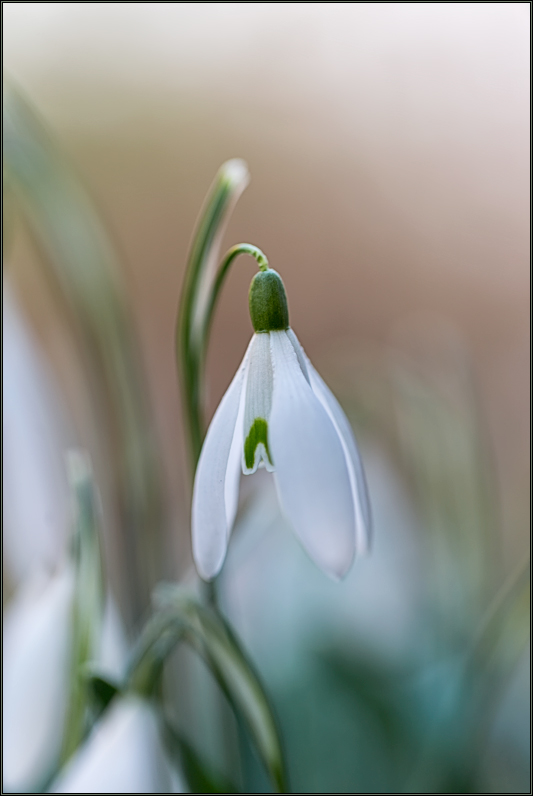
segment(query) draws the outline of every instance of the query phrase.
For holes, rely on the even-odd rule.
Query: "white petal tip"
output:
[[[203,570],[196,564],[196,568],[199,576],[203,581],[208,583],[212,581],[218,574],[220,570],[220,567],[217,571],[210,573]]]
[[[316,562],[320,569],[334,581],[339,582],[343,580],[348,574],[351,569],[354,562],[354,553],[353,550],[351,552],[344,555],[336,560],[327,559],[318,560],[316,556],[314,557]]]
[[[202,554],[193,548],[193,556],[197,572],[202,580],[208,582],[214,579],[218,574],[222,568],[225,559],[226,549],[222,552],[220,550],[215,557],[214,551],[202,551]]]
[[[198,514],[197,501],[193,501],[192,546],[193,558],[197,572],[203,581],[210,581],[220,572],[226,556],[228,535],[225,520],[221,517],[215,517],[218,521],[215,526],[207,522],[198,522],[196,514]],[[224,508],[222,504],[221,511]]]
[[[340,583],[343,580],[347,573],[347,571],[342,573],[343,574],[337,574],[339,573],[329,571],[325,571],[325,573],[332,581],[336,583]]]

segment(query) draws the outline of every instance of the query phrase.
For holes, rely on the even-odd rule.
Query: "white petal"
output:
[[[238,413],[227,465],[225,484],[225,502],[227,529],[227,539],[229,539],[234,522],[238,507],[239,487],[242,468],[243,432],[244,412],[246,393],[246,387],[248,379],[248,367],[246,369],[242,386]]]
[[[235,494],[238,489],[239,468],[234,464],[237,461],[233,441],[237,444],[236,423],[241,403],[241,395],[253,337],[243,360],[234,378],[216,410],[205,439],[195,475],[192,508],[192,537],[193,555],[199,574],[206,580],[213,578],[221,568],[226,552],[229,529],[228,519],[233,519],[237,501]]]
[[[68,764],[54,785],[52,792],[59,793],[152,793],[185,792],[184,788],[170,789],[171,783],[170,767],[163,748],[156,714],[149,703],[137,697],[130,696],[116,701],[98,724],[89,738]]]
[[[57,761],[61,747],[67,695],[66,683],[70,656],[70,624],[74,586],[74,570],[67,565],[59,574],[51,578],[36,575],[27,579],[26,583],[5,611],[3,638],[3,769],[4,787],[9,791],[25,792],[40,786],[40,781],[48,775],[50,769]]]
[[[371,540],[371,516],[367,485],[361,459],[351,427],[338,401],[308,359],[293,331],[290,328],[287,332],[295,349],[299,362],[304,363],[313,391],[328,413],[340,437],[346,459],[350,477],[355,513],[356,553],[361,554],[368,552]]]
[[[307,381],[311,385],[308,369],[308,365],[311,364],[296,336],[293,330],[290,327],[286,332],[292,344],[296,354],[298,362]]]
[[[128,644],[119,609],[113,596],[108,589],[107,599],[105,603],[99,642],[95,655],[95,669],[105,677],[115,682],[121,682],[126,668],[128,651]]]
[[[3,294],[3,487],[4,554],[10,575],[16,583],[37,567],[46,567],[51,573],[59,563],[68,538],[69,526],[69,494],[63,459],[67,437],[60,399],[50,374],[8,284],[5,284]]]
[[[255,472],[262,462],[268,470],[273,471],[272,463],[269,458],[268,443],[268,421],[270,416],[272,400],[273,380],[271,359],[270,340],[268,332],[254,335],[250,356],[246,389],[246,396],[244,414],[244,425],[242,455],[242,469],[245,474],[250,474]],[[262,435],[263,441],[257,441]]]
[[[342,577],[348,570],[353,558],[355,546],[354,512],[350,480],[342,445],[337,432],[328,414],[310,387],[299,364],[294,348],[286,332],[270,332],[274,378],[273,402],[269,426],[271,448],[276,468],[276,481],[281,505],[301,542],[315,562],[326,572],[336,578]]]

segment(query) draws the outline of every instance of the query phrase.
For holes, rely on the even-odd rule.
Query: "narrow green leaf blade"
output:
[[[114,248],[93,203],[59,147],[29,103],[13,85],[7,85],[4,90],[3,113],[3,150],[5,178],[34,239],[44,256],[44,262],[81,333],[80,339],[91,370],[88,386],[95,390],[94,405],[110,413],[105,419],[115,425],[119,442],[116,455],[114,449],[108,452],[114,457],[120,486],[120,504],[123,508],[122,526],[125,569],[130,578],[126,604],[131,607],[131,621],[138,620],[148,606],[150,589],[147,563],[156,559],[147,540],[155,540],[160,503],[156,463],[144,390],[141,364],[119,276],[119,270]]]
[[[97,498],[88,454],[79,450],[70,450],[66,461],[75,505],[74,548],[73,553],[76,570],[76,577],[71,624],[71,667],[69,687],[70,692],[63,744],[62,761],[66,761],[80,744],[86,731],[89,696],[88,684],[84,672],[97,650],[102,623],[104,590],[98,533]]]
[[[92,707],[93,713],[93,722],[97,720],[100,716],[107,708],[116,695],[121,693],[119,686],[95,671],[86,670],[86,679],[88,691],[88,697]]]
[[[271,706],[258,677],[227,623],[215,612],[202,606],[194,599],[174,587],[166,586],[159,589],[157,597],[161,611],[180,620],[184,626],[185,638],[204,659],[226,695],[238,718],[242,719],[277,792],[288,792],[283,752],[276,721]]]
[[[187,265],[176,327],[176,350],[184,403],[185,424],[189,437],[193,470],[200,454],[204,433],[202,394],[203,364],[207,345],[207,319],[211,317],[213,287],[217,279],[217,265],[220,243],[232,210],[248,183],[249,176],[246,165],[242,160],[234,159],[222,165],[207,196],[194,233]]]
[[[240,793],[237,788],[218,774],[213,772],[207,764],[198,754],[190,743],[167,721],[164,727],[164,737],[171,759],[180,761],[179,771],[185,776],[191,793]]]

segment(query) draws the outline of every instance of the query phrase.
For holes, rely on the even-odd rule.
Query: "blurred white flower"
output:
[[[3,512],[4,527],[3,544],[8,577],[16,589],[4,612],[3,645],[3,781],[5,789],[19,791],[40,789],[51,775],[60,758],[67,710],[75,571],[66,554],[69,531],[69,494],[63,456],[65,436],[59,401],[45,367],[11,290],[4,280],[3,301]]]
[[[14,295],[4,280],[3,301],[3,517],[4,523],[3,546],[9,576],[16,583],[37,568],[44,568],[52,572],[60,560],[68,537],[69,521],[69,494],[63,458],[65,446],[65,424],[61,413],[59,400],[31,334],[19,309]]]
[[[74,566],[66,565],[53,578],[43,574],[30,577],[4,612],[3,647],[3,781],[5,790],[21,792],[38,788],[51,773],[58,760],[62,744],[68,694],[67,675],[70,659],[70,643],[71,615],[75,584]]]
[[[339,404],[307,358],[288,322],[288,309],[283,284],[277,272],[268,269],[256,274],[250,290],[250,312],[255,332],[241,365],[214,416],[206,436],[195,476],[192,512],[193,553],[199,573],[205,580],[214,577],[222,566],[237,508],[240,470],[249,475],[262,465],[274,472],[281,507],[308,554],[325,572],[337,579],[346,574],[355,554],[368,551],[370,531],[370,509],[362,465],[350,426]]]
[[[128,696],[124,698],[117,697],[96,727],[87,741],[79,750],[60,775],[52,789],[56,793],[178,793],[187,792],[176,772],[172,770],[163,746],[156,712],[149,702],[137,696]]]
[[[44,784],[58,764],[63,744],[72,669],[72,626],[76,579],[75,566],[70,561],[54,576],[42,572],[27,578],[4,613],[3,652],[3,736],[4,788],[9,791],[34,790]],[[97,672],[119,681],[123,675],[126,651],[123,628],[114,600],[108,596],[94,656],[94,666]]]
[[[67,471],[76,460],[85,478],[91,477],[87,454],[71,451],[65,467],[66,433],[61,403],[9,286],[4,283],[3,302],[3,487],[4,550],[8,576],[14,586],[14,592],[4,611],[3,652],[3,685],[4,695],[3,732],[4,788],[15,791],[35,790],[43,787],[58,765],[64,746],[70,689],[75,672],[73,625],[75,594],[78,587],[90,591],[76,596],[86,601],[84,608],[95,613],[84,619],[91,623],[91,649],[86,651],[102,670],[119,673],[124,652],[119,618],[110,599],[102,628],[100,624],[99,574],[79,580],[80,571],[69,552],[69,540],[72,534],[72,495],[68,485]],[[96,552],[91,559],[99,560]]]

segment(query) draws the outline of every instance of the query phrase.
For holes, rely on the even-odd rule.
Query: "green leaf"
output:
[[[217,279],[217,263],[221,238],[232,210],[248,183],[248,171],[245,163],[240,160],[231,160],[222,165],[205,201],[193,238],[186,269],[176,328],[176,350],[182,385],[185,425],[188,433],[194,471],[200,453],[204,434],[202,395],[203,368],[207,342],[207,330],[213,310],[213,287],[221,281]]]
[[[5,177],[34,241],[43,255],[42,259],[54,286],[59,289],[69,320],[81,333],[77,341],[84,346],[83,354],[91,369],[87,382],[93,392],[94,407],[107,414],[97,418],[115,429],[119,444],[108,452],[117,458],[113,463],[118,472],[119,498],[122,511],[124,569],[129,579],[126,603],[131,609],[131,621],[136,621],[148,606],[151,587],[147,575],[147,562],[155,560],[147,541],[155,539],[160,499],[154,452],[143,388],[142,371],[131,324],[124,299],[116,256],[104,226],[89,197],[58,146],[29,104],[11,84],[4,89],[3,146]]]
[[[83,676],[87,666],[96,653],[100,637],[104,591],[98,532],[97,501],[89,458],[85,452],[71,450],[67,458],[68,472],[75,504],[74,553],[76,576],[71,622],[71,656],[68,706],[63,743],[62,760],[66,761],[81,743],[87,728],[87,713],[90,699],[87,679]]]
[[[121,693],[119,686],[96,672],[89,669],[86,672],[86,677],[89,699],[92,704],[93,714],[93,722],[97,720],[100,716],[107,708],[116,695]]]
[[[357,701],[358,707],[373,717],[388,747],[388,754],[391,758],[401,753],[404,748],[412,742],[412,733],[408,717],[413,709],[412,698],[408,691],[407,685],[413,673],[406,668],[388,666],[383,662],[372,657],[366,658],[362,655],[356,656],[348,656],[335,649],[320,652],[319,659],[337,688],[341,688]]]
[[[180,641],[186,641],[201,655],[225,694],[238,719],[242,720],[263,763],[277,791],[287,792],[284,758],[275,718],[267,697],[253,668],[228,625],[216,612],[201,605],[192,597],[177,587],[162,583],[155,593],[156,613],[145,629],[130,665],[128,679],[129,687],[146,696],[156,693],[165,660]]]
[[[197,753],[189,742],[167,721],[164,726],[164,737],[171,759],[179,760],[179,770],[185,777],[192,793],[240,793],[238,789],[217,773],[213,772],[210,767]]]
[[[517,569],[502,586],[491,603],[481,623],[469,656],[469,661],[477,670],[495,668],[506,673],[515,665],[528,640],[530,633],[530,560]]]
[[[12,247],[14,229],[16,221],[15,203],[13,193],[5,169],[3,171],[3,205],[2,209],[3,217],[3,235],[2,242],[3,267],[4,269],[9,259]]]

